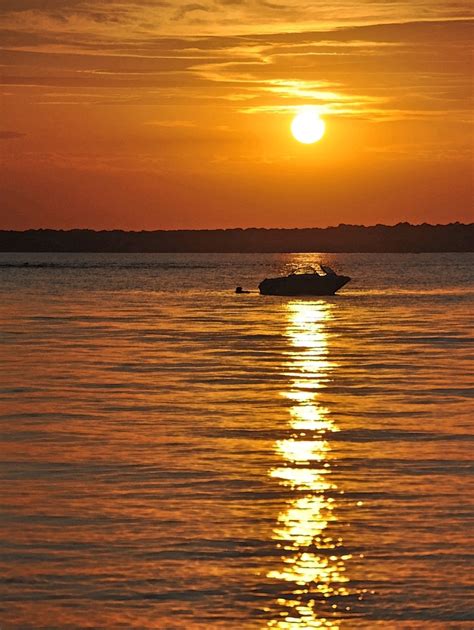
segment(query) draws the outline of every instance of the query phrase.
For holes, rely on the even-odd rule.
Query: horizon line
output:
[[[80,231],[103,232],[149,233],[154,232],[201,232],[224,231],[240,231],[263,230],[268,231],[272,230],[287,231],[320,230],[326,230],[337,229],[347,227],[352,227],[368,229],[373,228],[392,228],[401,226],[420,227],[441,227],[458,226],[469,227],[474,226],[474,222],[468,223],[457,221],[446,223],[411,223],[407,221],[402,221],[392,224],[384,224],[380,223],[365,225],[367,224],[343,223],[323,227],[319,226],[293,227],[270,227],[260,226],[242,227],[238,226],[225,228],[223,227],[201,228],[167,228],[145,229],[107,228],[80,227],[62,228],[47,227],[16,229],[14,228],[0,228],[0,232],[39,232],[43,231],[66,232]]]

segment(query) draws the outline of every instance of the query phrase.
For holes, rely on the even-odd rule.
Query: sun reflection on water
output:
[[[276,601],[276,611],[266,627],[290,630],[305,628],[322,628],[339,629],[341,599],[348,595],[345,562],[351,556],[342,554],[342,539],[330,536],[330,525],[338,520],[335,513],[337,488],[330,480],[330,445],[327,436],[338,429],[330,417],[329,410],[318,401],[321,389],[325,387],[335,366],[329,359],[327,323],[331,318],[331,305],[324,302],[295,301],[288,304],[289,321],[287,333],[291,346],[288,356],[287,372],[289,379],[289,388],[281,394],[292,403],[289,420],[290,437],[275,442],[275,449],[282,459],[282,465],[271,470],[269,474],[292,491],[293,497],[279,516],[273,535],[281,552],[281,566],[269,572],[266,577],[286,584],[285,596]]]

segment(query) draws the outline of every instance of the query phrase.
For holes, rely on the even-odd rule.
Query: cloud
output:
[[[36,102],[52,105],[149,104],[165,98],[189,105],[205,102],[223,103],[237,113],[287,112],[307,103],[319,105],[323,113],[344,117],[352,116],[373,121],[412,118],[427,120],[455,112],[464,118],[472,103],[470,51],[474,21],[453,19],[454,15],[470,13],[470,3],[435,0],[354,1],[336,0],[330,5],[315,4],[303,7],[295,0],[280,5],[266,0],[185,2],[116,0],[5,0],[0,9],[4,22],[1,83],[20,91],[30,89]],[[58,95],[66,90],[71,96],[65,100]],[[391,23],[395,15],[408,21]]]
[[[4,0],[0,6],[0,14],[5,28],[22,33],[42,32],[64,40],[72,33],[85,42],[92,39],[106,41],[141,41],[145,38],[176,35],[185,36],[230,34],[235,35],[252,35],[258,33],[306,32],[320,28],[328,31],[345,25],[356,25],[388,23],[395,20],[402,22],[451,19],[472,17],[474,13],[471,1],[447,2],[443,0],[395,0],[391,3],[384,0],[335,0],[331,3],[302,3],[298,0],[286,0],[284,4],[268,0],[248,0],[244,1],[224,0],[202,0],[196,4],[185,0],[26,0]]]
[[[2,0],[1,9],[3,13],[15,12],[15,13],[33,10],[47,12],[61,10],[68,10],[79,5],[84,4],[84,0]]]
[[[176,12],[174,20],[179,20],[183,19],[186,15],[190,13],[194,13],[198,11],[201,12],[210,12],[214,10],[210,7],[202,4],[193,3],[189,3],[191,4],[186,4],[180,7]]]

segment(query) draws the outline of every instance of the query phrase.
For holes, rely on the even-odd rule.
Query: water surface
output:
[[[473,255],[284,254],[210,255],[0,254],[0,367],[1,487],[0,624],[3,629],[153,628],[218,629],[466,629],[474,627],[472,600],[472,369]],[[236,284],[253,289],[262,278],[317,259],[355,278],[337,297],[300,299],[233,294]]]

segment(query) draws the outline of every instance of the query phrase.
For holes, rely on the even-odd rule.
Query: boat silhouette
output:
[[[258,287],[261,294],[266,295],[297,296],[295,295],[333,295],[352,279],[349,276],[339,275],[333,271],[330,267],[322,265],[318,265],[318,269],[311,267],[300,268],[295,270],[286,276],[271,278],[266,278],[260,283]]]

